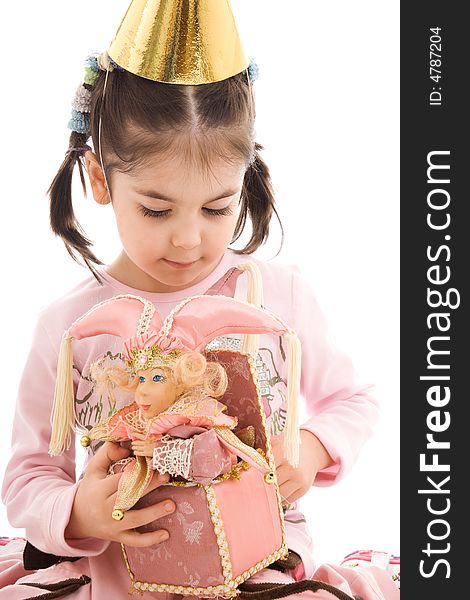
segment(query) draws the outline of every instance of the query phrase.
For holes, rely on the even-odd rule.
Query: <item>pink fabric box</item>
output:
[[[139,530],[166,529],[170,535],[169,540],[148,548],[122,547],[133,590],[146,590],[204,597],[224,596],[230,598],[237,595],[237,587],[247,579],[276,560],[287,557],[283,513],[277,481],[273,473],[264,474],[244,462],[238,465],[238,477],[223,478],[226,474],[206,485],[189,482],[174,482],[162,486],[148,494],[135,505],[139,508],[170,498],[175,502],[176,511]],[[264,452],[270,465],[274,466],[258,385],[256,370],[250,358],[238,352],[225,350],[210,353],[209,360],[217,360],[227,369],[230,385],[221,401],[228,406],[227,414],[238,417],[238,428],[254,425],[256,433],[256,447]]]
[[[240,472],[240,479],[233,478],[203,486],[186,484],[182,486],[164,485],[149,494],[137,504],[136,509],[170,497],[176,503],[176,512],[138,530],[165,529],[170,532],[170,540],[148,548],[122,547],[129,569],[133,587],[137,589],[208,597],[217,596],[231,597],[236,595],[236,588],[253,574],[280,558],[287,556],[287,548],[284,543],[284,528],[275,484],[266,482],[264,476],[256,469],[252,467]],[[254,506],[264,508],[255,510],[248,509]]]

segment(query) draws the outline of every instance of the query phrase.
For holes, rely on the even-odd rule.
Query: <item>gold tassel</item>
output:
[[[263,306],[263,287],[261,274],[259,268],[255,263],[250,261],[245,263],[238,264],[237,268],[243,271],[247,272],[248,279],[247,294],[246,302],[254,305],[260,308]],[[252,357],[256,358],[259,346],[259,335],[253,334],[244,334],[241,349],[242,353],[251,355]]]
[[[75,431],[75,417],[73,379],[73,372],[72,339],[67,330],[63,335],[59,351],[54,401],[52,413],[52,431],[49,449],[50,456],[56,456],[61,454],[70,447],[71,441],[71,433]]]
[[[287,412],[286,425],[284,431],[284,456],[293,467],[297,469],[299,462],[299,451],[300,441],[299,418],[300,386],[301,368],[301,344],[296,333],[291,330],[284,334],[283,337],[287,343],[287,368],[288,372],[287,391]]]

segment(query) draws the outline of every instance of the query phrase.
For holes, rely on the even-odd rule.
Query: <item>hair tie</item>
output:
[[[74,147],[69,147],[66,153],[66,156],[75,151],[76,152],[81,156],[84,156],[85,152],[89,151],[93,151],[91,147],[85,144],[84,146]]]

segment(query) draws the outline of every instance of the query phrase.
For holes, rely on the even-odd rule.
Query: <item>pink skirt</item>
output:
[[[72,600],[102,600],[107,597],[116,600],[129,600],[129,576],[123,562],[120,545],[114,542],[99,556],[82,558],[74,562],[66,561],[45,569],[32,572],[24,570],[22,557],[25,540],[17,539],[0,548],[0,600],[23,600],[40,597],[47,598],[62,597]],[[324,564],[316,569],[312,578],[332,585],[353,597],[358,596],[364,600],[399,600],[400,593],[387,571],[374,566],[350,568],[329,564]],[[276,583],[290,583],[304,579],[304,565],[300,564],[295,571],[282,572],[271,569],[264,569],[250,578],[247,583],[271,582]],[[307,591],[289,596],[298,600],[333,600],[334,596],[329,591],[319,590],[315,592]],[[186,597],[168,593],[145,592],[141,597],[145,600],[180,600]],[[63,595],[54,595],[60,593],[57,589],[63,589]]]

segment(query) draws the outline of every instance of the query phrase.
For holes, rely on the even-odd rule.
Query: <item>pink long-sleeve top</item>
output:
[[[377,418],[377,408],[371,386],[356,382],[351,360],[331,345],[325,322],[312,290],[295,266],[261,261],[252,256],[241,256],[228,249],[215,270],[202,281],[192,287],[173,293],[151,293],[131,288],[119,282],[102,270],[103,286],[91,277],[43,310],[39,317],[31,348],[20,384],[12,436],[12,454],[4,476],[2,496],[12,526],[25,529],[28,540],[42,551],[60,556],[86,556],[95,561],[115,543],[93,538],[68,540],[64,536],[77,487],[74,446],[59,457],[49,457],[48,450],[51,431],[50,417],[54,391],[58,350],[63,332],[80,316],[95,304],[118,294],[135,294],[153,301],[163,318],[180,302],[190,296],[206,293],[223,294],[246,300],[247,275],[232,267],[249,259],[257,264],[262,274],[265,307],[283,319],[298,333],[302,346],[301,392],[309,418],[300,426],[318,437],[335,462],[334,466],[318,473],[314,485],[330,485],[348,472]],[[121,340],[115,336],[103,335],[74,342],[74,381],[76,392],[76,413],[84,426],[94,425],[132,400],[128,394],[116,390],[113,398],[90,375],[90,365],[104,355],[108,361],[121,361]],[[274,437],[283,431],[286,415],[286,366],[276,336],[262,335],[256,363],[268,428]],[[296,504],[285,513],[287,546],[302,556],[306,576],[311,577],[314,571],[313,546],[304,517]],[[216,339],[208,345],[239,348],[240,335]],[[79,445],[77,451],[84,451]]]

